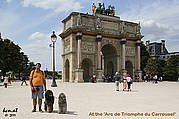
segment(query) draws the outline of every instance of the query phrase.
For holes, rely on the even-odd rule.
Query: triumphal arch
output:
[[[93,11],[92,15],[83,13],[73,12],[67,17],[62,21],[63,25],[63,32],[59,35],[62,39],[62,50],[63,48],[62,55],[62,80],[65,82],[88,82],[92,75],[96,74],[98,82],[102,78],[102,74],[114,75],[116,71],[121,72],[121,74],[125,74],[127,72],[132,76],[137,75],[141,78],[140,61],[140,48],[141,40],[143,37],[140,32],[140,24],[122,20],[117,16],[113,14],[107,14],[100,12]]]

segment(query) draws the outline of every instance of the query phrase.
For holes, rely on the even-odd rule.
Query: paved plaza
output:
[[[134,82],[132,85],[132,92],[124,92],[120,90],[119,92],[115,91],[115,83],[66,83],[58,81],[57,82],[58,87],[52,88],[50,79],[47,82],[47,89],[51,89],[54,93],[54,97],[58,97],[59,93],[63,92],[66,94],[68,103],[68,114],[57,114],[58,108],[57,98],[55,98],[54,111],[51,113],[42,113],[38,112],[32,113],[32,102],[31,95],[30,86],[20,86],[20,82],[14,82],[5,89],[0,82],[0,119],[7,119],[11,118],[18,119],[179,119],[179,82],[159,82],[158,84],[154,84],[150,82]],[[3,110],[14,110],[18,112],[3,112]],[[145,116],[146,113],[151,115]],[[119,88],[122,89],[122,87]]]

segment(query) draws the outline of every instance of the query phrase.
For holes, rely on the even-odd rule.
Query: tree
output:
[[[159,77],[160,76],[164,76],[165,75],[166,67],[167,64],[165,60],[158,60],[158,70],[157,68],[158,72]]]
[[[140,53],[141,53],[141,68],[142,72],[145,72],[144,69],[146,66],[147,62],[150,57],[149,52],[148,52],[146,47],[142,41]]]
[[[2,74],[5,75],[6,73],[7,72],[12,71],[16,71],[16,68],[19,66],[20,62],[19,63],[20,56],[20,52],[21,48],[17,45],[16,45],[11,41],[8,39],[1,39],[0,42],[0,49],[1,47],[0,52],[0,69],[2,70]]]
[[[158,67],[158,64],[156,63],[158,63],[156,59],[154,59],[150,58],[147,62],[146,67],[145,66],[144,71],[148,74],[153,74],[151,75],[158,74],[158,69],[157,71]]]
[[[165,74],[165,75],[168,81],[169,80],[177,80],[177,79],[179,75],[179,56],[171,56],[167,61],[166,69]]]

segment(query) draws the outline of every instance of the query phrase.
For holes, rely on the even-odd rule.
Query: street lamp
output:
[[[53,48],[53,79],[51,87],[57,87],[57,85],[55,79],[55,43],[57,39],[57,35],[56,37],[55,32],[54,30],[53,33],[51,36],[51,40],[53,44],[48,45]]]

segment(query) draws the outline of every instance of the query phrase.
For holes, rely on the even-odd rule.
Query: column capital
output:
[[[102,39],[102,35],[97,35],[96,40],[98,42],[100,42]]]
[[[126,39],[122,39],[120,42],[122,43],[120,44],[126,44],[127,40],[126,42]]]
[[[78,32],[76,35],[76,40],[81,40],[82,38],[82,33]]]
[[[137,41],[136,44],[136,46],[139,46],[143,43],[141,41]]]

